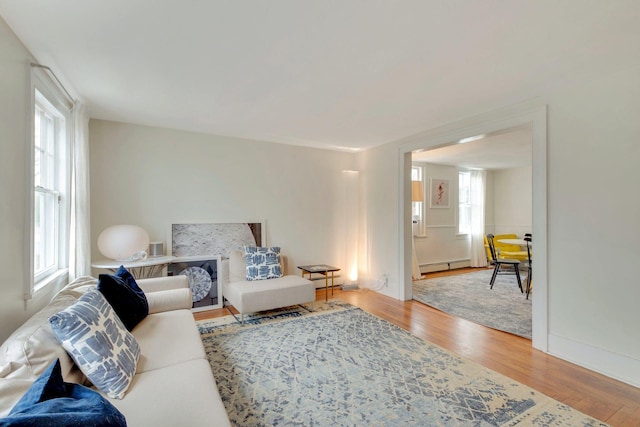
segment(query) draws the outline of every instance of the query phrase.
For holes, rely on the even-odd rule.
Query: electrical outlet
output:
[[[377,289],[385,288],[388,287],[388,283],[389,279],[388,277],[388,273],[382,273],[376,282],[377,282]]]

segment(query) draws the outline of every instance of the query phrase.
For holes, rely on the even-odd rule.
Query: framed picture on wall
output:
[[[431,178],[430,183],[430,208],[449,208],[450,192],[449,184],[449,180],[447,179]]]

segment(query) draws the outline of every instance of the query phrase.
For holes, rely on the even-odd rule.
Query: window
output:
[[[412,212],[413,234],[419,236],[425,236],[426,232],[425,220],[424,197],[424,181],[423,176],[424,174],[422,166],[412,166],[411,170],[412,192]],[[414,184],[416,181],[422,183],[416,187]]]
[[[422,202],[412,201],[412,216],[414,220],[421,220],[422,214]],[[418,166],[413,166],[411,170],[411,181],[422,181],[422,168]]]
[[[471,200],[470,171],[459,171],[459,195],[458,202],[459,200],[458,215],[458,234],[469,234],[471,230]]]
[[[66,272],[68,267],[67,242],[70,203],[69,199],[70,171],[69,161],[70,145],[70,106],[66,99],[47,78],[45,74],[33,71],[33,107],[32,160],[32,180],[33,184],[31,236],[30,240],[32,251],[31,266],[32,280],[25,294],[28,299],[34,292],[50,283],[55,278]]]

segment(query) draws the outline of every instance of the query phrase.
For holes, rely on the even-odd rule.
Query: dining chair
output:
[[[496,277],[500,273],[503,266],[512,268],[513,272],[509,270],[502,270],[502,274],[511,274],[515,273],[519,289],[522,294],[523,290],[519,270],[520,261],[516,259],[509,259],[499,258],[495,247],[493,234],[487,234],[487,240],[491,254],[493,259],[494,269],[490,283],[490,289],[493,288]]]
[[[494,247],[499,258],[516,259],[522,262],[527,261],[527,256],[526,251],[522,250],[520,246],[506,243],[503,243],[502,240],[507,239],[516,239],[519,237],[514,233],[510,233],[506,234],[502,234],[494,235]],[[487,260],[492,263],[492,258],[486,236],[484,238],[484,244],[487,256]]]
[[[527,271],[528,273],[526,287],[526,299],[529,299],[530,292],[531,290],[532,266],[531,249],[532,235],[528,233],[523,237],[527,244],[527,249],[528,261],[526,265]]]

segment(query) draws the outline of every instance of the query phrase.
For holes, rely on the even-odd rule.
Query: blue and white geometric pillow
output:
[[[246,276],[246,280],[249,281],[262,280],[282,277],[282,272],[280,258],[280,247],[263,247],[245,246]]]
[[[56,338],[71,356],[81,370],[94,385],[110,397],[118,399],[122,399],[134,376],[140,352],[139,344],[131,333],[125,327],[103,295],[98,290],[94,289],[87,292],[73,304],[62,311],[50,317],[49,322]]]

